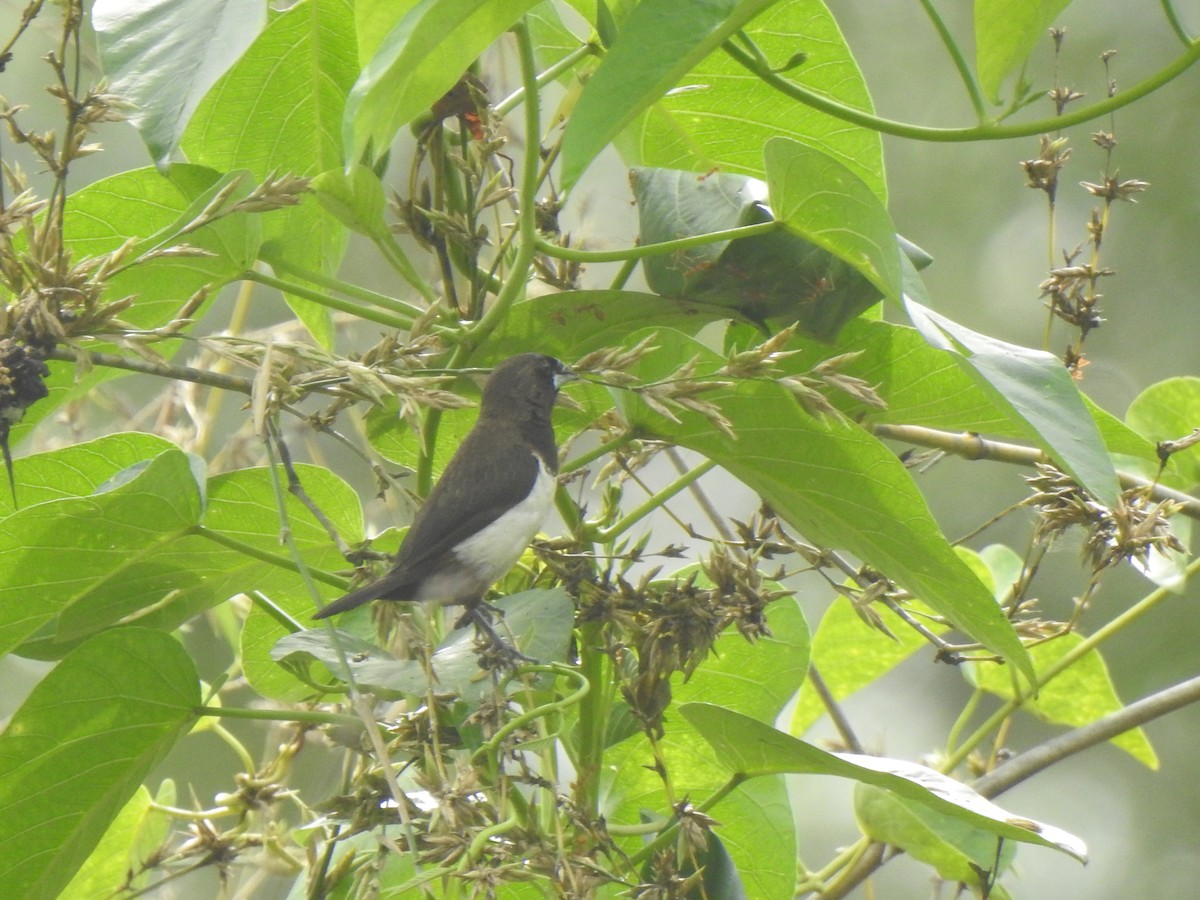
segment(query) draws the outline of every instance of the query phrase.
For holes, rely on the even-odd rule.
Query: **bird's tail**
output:
[[[350,610],[380,597],[386,587],[377,581],[349,593],[327,605],[313,615],[313,619],[323,619]]]

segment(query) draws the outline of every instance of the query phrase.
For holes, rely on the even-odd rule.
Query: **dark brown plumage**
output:
[[[560,385],[576,377],[564,364],[550,356],[529,353],[509,358],[497,366],[484,387],[479,419],[451,459],[442,476],[415,517],[390,571],[378,580],[349,593],[321,609],[313,618],[326,618],[376,599],[423,601],[465,605],[471,618],[496,641],[495,635],[478,610],[487,589],[513,566],[540,526],[552,503],[558,456],[550,417]]]

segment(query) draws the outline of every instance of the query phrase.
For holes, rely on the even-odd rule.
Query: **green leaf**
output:
[[[1069,4],[1071,0],[975,0],[974,11],[975,25],[976,65],[982,90],[992,103],[999,104],[1004,80],[1011,74],[1024,66],[1029,55],[1038,41],[1044,39],[1048,28],[1054,20]]]
[[[873,839],[901,849],[915,858],[933,867],[943,880],[979,887],[980,871],[989,872],[996,866],[998,855],[1001,872],[1009,867],[1015,855],[1015,847],[1012,843],[998,846],[1002,838],[963,821],[874,785],[860,783],[855,785],[854,800],[856,817],[864,833]],[[1001,900],[1009,895],[1002,888],[994,885],[988,899]]]
[[[689,681],[672,685],[675,704],[702,698],[742,711],[746,717],[766,723],[773,721],[804,678],[807,664],[808,631],[796,602],[784,599],[769,606],[766,612],[772,636],[750,644],[734,630],[727,630],[717,639],[713,655],[700,666]],[[791,897],[794,893],[796,849],[789,798],[783,780],[767,778],[743,786],[710,811],[721,822],[716,831],[735,863],[749,897]],[[663,807],[663,783],[653,768],[654,758],[644,736],[639,733],[606,752],[604,761],[608,777],[602,793],[602,811],[610,822],[638,824],[647,808],[667,818],[672,812]],[[712,750],[685,719],[672,715],[666,724],[666,734],[660,745],[676,796],[700,801],[727,781]],[[634,844],[625,844],[626,852],[634,852]]]
[[[880,133],[852,125],[796,102],[755,77],[723,51],[706,56],[679,80],[678,90],[667,94],[629,125],[615,143],[627,164],[691,170],[700,174],[715,170],[765,177],[762,148],[773,137],[786,136],[829,153],[870,185],[882,204],[887,197]],[[772,4],[743,29],[774,66],[784,65],[799,51],[807,53],[807,62],[787,74],[790,81],[851,107],[868,112],[874,110],[865,81],[833,16],[821,0],[785,0]],[[618,105],[627,99],[616,93],[610,101]],[[661,41],[662,34],[649,39]]]
[[[112,300],[135,295],[134,307],[121,314],[123,319],[145,329],[167,324],[188,297],[206,285],[220,286],[239,276],[255,259],[261,240],[261,230],[256,216],[233,215],[200,228],[181,238],[177,234],[180,227],[193,219],[224,182],[219,172],[198,165],[172,164],[163,173],[151,167],[130,170],[96,182],[70,196],[64,226],[71,252],[83,257],[97,257],[118,249],[132,238],[139,239],[132,254],[135,259],[150,250],[185,243],[210,255],[199,257],[162,257],[138,263],[114,275],[105,286],[105,298]]]
[[[899,299],[901,287],[900,261],[895,229],[884,205],[866,182],[832,156],[820,150],[780,136],[769,140],[763,150],[773,213],[791,231],[848,263],[869,280],[886,296]]]
[[[1103,658],[1097,650],[1091,650],[1039,689],[1036,697],[1023,700],[1021,708],[1043,721],[1073,727],[1086,725],[1123,708]],[[1036,670],[1041,673],[1053,666],[1083,641],[1083,637],[1073,632],[1034,646],[1029,651]],[[1014,698],[1012,682],[994,667],[969,664],[963,669],[971,681],[981,688],[1007,700]],[[1158,759],[1143,729],[1136,728],[1112,738],[1111,742],[1151,769],[1158,769]]]
[[[343,224],[355,231],[377,240],[391,236],[384,215],[385,202],[383,185],[373,170],[365,166],[356,164],[346,169],[339,168],[327,171],[315,177],[312,182],[312,187],[322,205]]]
[[[347,100],[342,133],[347,160],[360,161],[369,148],[377,158],[390,147],[396,130],[425,112],[446,93],[485,49],[514,24],[538,0],[422,0],[398,21],[360,73]]]
[[[798,322],[806,333],[830,341],[847,321],[877,303],[884,295],[852,265],[812,241],[782,228],[774,232],[730,241],[718,241],[644,259],[643,265],[648,285],[658,294],[703,302],[735,311],[758,323],[771,318]],[[639,215],[639,244],[643,246],[773,221],[766,183],[743,175],[720,173],[699,176],[687,171],[636,167],[630,175]]]
[[[187,456],[173,447],[136,465],[141,469],[134,478],[110,490],[103,484],[90,494],[37,504],[17,511],[0,522],[0,652],[8,652],[51,620],[75,612],[75,623],[56,625],[54,640],[78,639],[117,620],[135,608],[124,598],[137,593],[139,578],[153,579],[157,599],[169,593],[186,572],[141,564],[144,553],[178,538],[198,522],[201,511],[200,493]]]
[[[574,184],[593,158],[641,113],[658,100],[705,57],[775,0],[642,0],[622,26],[613,45],[585,87],[566,127],[562,144],[563,181],[567,189]]]
[[[830,695],[839,702],[877,680],[927,644],[926,640],[886,607],[878,606],[873,607],[895,637],[889,637],[881,631],[865,627],[849,598],[839,596],[825,612],[813,637],[812,666],[820,675]],[[787,731],[796,737],[802,736],[826,711],[825,705],[810,682],[804,682]],[[944,633],[945,628],[934,625],[931,629],[936,633]]]
[[[906,297],[904,305],[915,325],[932,345],[948,352],[1015,422],[1026,424],[1029,436],[1068,473],[1103,504],[1114,506],[1120,491],[1112,461],[1096,424],[1085,405],[1074,381],[1058,359],[1049,353],[1018,346],[972,331]]]
[[[711,745],[724,769],[749,779],[781,773],[833,775],[884,788],[988,832],[1017,841],[1051,847],[1086,862],[1086,848],[1078,838],[1052,826],[1006,812],[961,783],[931,769],[907,761],[845,753],[831,754],[779,731],[768,724],[729,709],[709,703],[694,702],[679,706],[679,711]]]
[[[882,443],[854,423],[839,419],[817,420],[802,411],[785,389],[775,383],[747,382],[705,393],[704,399],[715,403],[732,425],[736,439],[721,432],[700,414],[681,413],[676,423],[635,404],[627,412],[635,427],[706,455],[754,490],[785,520],[817,545],[844,549],[891,578],[950,621],[957,628],[985,645],[1032,678],[1033,670],[1020,640],[988,591],[954,551],[933,518],[909,471]],[[656,342],[661,350],[644,360],[637,374],[645,381],[663,378],[695,355],[700,360],[699,376],[715,370],[723,362],[696,341],[660,328]]]
[[[1191,375],[1168,379],[1149,386],[1134,399],[1126,413],[1125,420],[1128,425],[1151,442],[1180,439],[1187,436],[1200,425],[1200,379]],[[1172,455],[1165,473],[1169,484],[1183,490],[1188,490],[1200,483],[1200,446],[1194,446]]]
[[[27,507],[47,502],[88,495],[119,473],[176,447],[171,442],[151,434],[139,432],[129,432],[109,435],[79,444],[21,458],[18,462],[22,506]],[[10,497],[0,490],[0,516],[13,513]]]
[[[202,518],[200,494],[189,459],[172,446],[120,487],[105,484],[93,495],[85,482],[79,483],[81,495],[24,509],[0,523],[0,533],[12,528],[18,542],[26,523],[47,535],[15,551],[6,548],[20,566],[0,573],[0,601],[9,590],[26,597],[25,612],[38,611],[35,621],[7,622],[0,613],[0,635],[6,625],[25,635],[43,626],[37,637],[20,645],[21,655],[55,659],[86,637],[135,614],[140,625],[168,630],[239,593],[261,590],[280,597],[297,597],[306,616],[313,608],[306,585],[279,544],[280,520],[269,469],[249,469],[225,473],[207,481]],[[295,467],[308,493],[351,543],[361,538],[361,514],[355,493],[325,468],[301,465]],[[302,504],[289,494],[286,503],[292,539],[330,596],[345,583],[320,571],[346,565],[325,531]],[[85,549],[43,571],[36,561],[53,557],[66,539]],[[101,534],[114,549],[104,552],[95,548]],[[47,477],[54,476],[55,466],[46,466]],[[253,656],[243,662],[252,669]]]
[[[110,824],[149,773],[191,725],[200,700],[197,677],[189,656],[172,636],[146,629],[125,628],[100,634],[70,653],[37,685],[0,736],[0,875],[7,893],[15,897],[55,897],[92,852]]]
[[[359,62],[361,66],[366,66],[376,54],[380,46],[399,20],[421,1],[419,0],[355,0],[354,9]]]
[[[498,605],[504,616],[496,625],[501,634],[511,634],[517,649],[532,658],[544,662],[565,660],[574,618],[574,604],[564,590],[526,590],[506,597]],[[348,632],[338,631],[337,636],[356,684],[372,688],[383,696],[422,695],[431,690],[426,668],[418,659],[397,660],[381,648]],[[470,702],[477,703],[495,690],[492,679],[481,676],[474,625],[450,632],[433,655],[432,666],[439,689],[451,690]],[[271,650],[272,659],[293,666],[305,666],[316,660],[343,681],[347,681],[334,638],[329,630],[319,628],[286,635]],[[525,690],[524,682],[513,682],[513,689]]]
[[[205,97],[184,135],[182,146],[190,160],[223,171],[246,168],[261,180],[271,172],[311,176],[343,165],[340,129],[346,97],[358,73],[353,4],[347,0],[305,0],[274,17],[256,41]],[[299,265],[333,275],[347,244],[345,227],[313,202],[263,214],[264,235],[271,252]],[[291,307],[320,342],[327,346],[333,336],[327,312],[309,301],[288,297]]]
[[[266,20],[266,5],[238,0],[156,0],[136,4],[97,0],[90,11],[103,67],[111,83],[111,90],[136,106],[130,120],[140,132],[156,164],[165,167],[189,119],[207,91],[253,42]]]
[[[500,358],[518,353],[536,351],[558,356],[568,361],[598,348],[625,345],[633,331],[661,326],[692,335],[712,322],[730,318],[730,309],[666,298],[649,293],[630,291],[582,290],[562,292],[529,299],[515,304],[489,340],[488,350]]]
[[[93,900],[98,897],[110,897],[117,893],[132,871],[141,865],[142,858],[136,855],[141,831],[147,820],[152,817],[167,817],[151,808],[151,796],[145,785],[141,785],[113,820],[91,854],[59,896],[57,900]]]

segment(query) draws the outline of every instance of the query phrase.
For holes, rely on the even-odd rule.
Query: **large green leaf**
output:
[[[974,8],[977,73],[984,93],[991,102],[999,104],[1004,80],[1012,73],[1023,67],[1030,53],[1038,41],[1044,39],[1048,28],[1056,17],[1069,5],[1070,0],[975,0]]]
[[[682,705],[679,710],[711,746],[725,770],[751,778],[783,773],[832,775],[888,789],[907,799],[919,802],[947,815],[1004,838],[1051,847],[1086,862],[1086,848],[1078,838],[1052,826],[1006,812],[961,783],[926,767],[900,760],[859,755],[829,753],[786,734],[754,718],[714,704],[697,702]]]
[[[6,648],[20,644],[21,655],[55,659],[92,634],[135,614],[140,625],[168,630],[240,592],[259,590],[297,598],[305,613],[314,608],[303,581],[279,544],[280,520],[269,469],[248,469],[225,473],[205,482],[203,497],[191,459],[166,442],[143,435],[115,435],[86,444],[20,460],[26,506],[0,521],[0,555],[8,563],[0,567],[0,635]],[[296,468],[310,497],[323,509],[347,542],[361,540],[361,514],[355,493],[325,468],[301,465]],[[292,539],[331,595],[345,582],[324,572],[346,565],[327,535],[301,503],[289,494],[286,502]]]
[[[820,150],[786,138],[772,138],[764,147],[764,157],[773,213],[791,231],[848,263],[877,287],[883,295],[899,299],[901,286],[900,256],[894,227],[884,205],[866,182],[832,156]]]
[[[1188,436],[1200,425],[1200,379],[1191,375],[1167,379],[1149,386],[1134,399],[1127,410],[1125,420],[1135,431],[1151,442],[1175,440]],[[1200,447],[1193,446],[1172,456],[1164,475],[1169,484],[1183,490],[1189,490],[1200,483]]]
[[[252,43],[266,21],[266,5],[238,0],[155,0],[134,4],[112,0],[96,0],[90,12],[103,67],[111,82],[111,90],[136,106],[132,118],[156,163],[165,166],[190,117],[207,91]]]
[[[1119,488],[1113,464],[1098,428],[1084,403],[1077,386],[1059,360],[1047,352],[1018,346],[975,332],[921,305],[908,296],[905,305],[913,322],[931,344],[953,354],[954,358],[1015,422],[1025,423],[1029,436],[1070,475],[1105,505],[1113,506],[1117,501]]]
[[[126,883],[132,868],[141,864],[141,858],[137,854],[140,835],[150,817],[160,817],[167,822],[166,814],[153,809],[151,793],[142,784],[113,820],[83,866],[78,869],[68,885],[59,896],[58,900],[93,900],[98,897],[109,897],[117,893],[119,888]]]
[[[856,817],[865,834],[875,840],[898,848],[934,868],[943,880],[979,886],[981,876],[994,880],[997,861],[1001,871],[1007,869],[1015,855],[1015,846],[992,833],[955,817],[877,786],[861,782],[855,785],[854,800]],[[992,884],[988,900],[1008,900],[1009,895],[1000,885]]]
[[[173,447],[148,460],[138,462],[89,494],[27,506],[0,521],[0,652],[7,652],[80,601],[91,607],[83,621],[87,628],[104,627],[129,611],[121,599],[138,588],[128,582],[143,577],[153,578],[160,598],[170,592],[177,580],[187,577],[187,570],[176,571],[157,566],[143,567],[142,560],[147,551],[179,538],[200,520],[201,496],[188,456]],[[96,601],[96,586],[108,586]],[[100,624],[92,625],[93,614]]]
[[[200,211],[195,202],[209,196],[221,179],[219,173],[201,166],[176,164],[161,172],[151,167],[130,170],[98,181],[69,196],[64,221],[67,248],[78,258],[95,257],[113,252],[135,239],[126,262],[132,262],[150,251],[181,243],[170,235]],[[237,277],[254,261],[261,242],[261,230],[254,216],[233,215],[193,231],[182,241],[205,252],[204,256],[161,256],[129,265],[106,280],[104,300],[134,299],[132,305],[121,313],[122,320],[140,328],[153,329],[169,322],[188,298],[206,286],[220,286]],[[72,363],[50,362],[49,396],[29,409],[22,422],[13,429],[13,446],[39,421],[66,402],[87,393],[101,382],[125,373],[97,368],[83,374]],[[169,353],[169,344],[158,346],[159,351]]]
[[[189,656],[172,636],[146,629],[124,628],[100,634],[70,653],[34,689],[0,736],[0,875],[7,895],[25,898],[57,897],[143,780],[189,727],[200,702],[198,680]]]
[[[113,299],[135,296],[134,307],[122,314],[123,319],[145,329],[165,325],[191,295],[205,285],[220,286],[237,277],[255,261],[262,235],[256,216],[232,215],[179,237],[178,232],[211,201],[218,186],[226,183],[219,172],[199,165],[173,164],[161,172],[151,167],[130,170],[96,182],[70,196],[64,226],[71,251],[81,256],[94,257],[113,252],[132,238],[137,240],[132,253],[133,258],[183,242],[206,253],[202,256],[166,256],[133,265],[115,274],[106,284],[106,298]],[[241,189],[248,192],[253,184],[245,183]]]
[[[1021,708],[1043,721],[1074,727],[1084,726],[1123,708],[1104,659],[1097,650],[1093,650],[1071,663],[1069,667],[1039,689],[1037,695],[1022,702]],[[1042,672],[1054,665],[1084,640],[1079,634],[1070,633],[1031,648],[1030,653],[1037,671]],[[1111,738],[1111,742],[1151,769],[1158,768],[1158,758],[1146,734],[1140,727]],[[1007,700],[1014,698],[1013,685],[992,667],[982,667],[972,664],[965,669],[969,678],[980,687]]]
[[[638,404],[629,404],[628,414],[635,427],[706,455],[758,493],[782,518],[818,545],[847,550],[904,587],[964,632],[985,645],[1032,678],[1033,670],[1022,644],[986,587],[956,554],[934,520],[910,473],[889,449],[856,424],[843,420],[817,420],[803,412],[781,385],[750,380],[706,395],[730,422],[736,438],[723,433],[698,413],[682,413],[675,423]],[[701,373],[714,371],[721,363],[703,346],[683,336],[659,330],[660,351],[645,359],[638,375],[648,381],[665,377],[691,357],[699,357]]]
[[[762,147],[773,137],[783,136],[820,149],[834,157],[869,185],[882,203],[888,200],[880,133],[851,125],[795,101],[753,76],[723,51],[707,55],[679,80],[678,89],[663,97],[624,130],[615,143],[626,163],[707,172],[713,169],[765,177]],[[775,3],[747,24],[744,30],[774,66],[783,67],[802,53],[804,62],[788,70],[786,76],[802,86],[857,109],[873,111],[866,83],[834,18],[821,0],[785,0]],[[613,103],[626,99],[614,95]]]
[[[18,462],[22,505],[26,507],[47,502],[89,495],[118,473],[176,447],[171,442],[151,434],[138,432],[114,434],[63,448],[22,458]],[[0,515],[6,516],[12,512],[11,498],[0,490]]]
[[[358,74],[354,9],[350,0],[303,0],[276,16],[236,64],[214,86],[195,113],[181,143],[190,160],[224,172],[245,168],[261,179],[273,172],[312,176],[343,165],[340,126],[347,95]],[[340,261],[346,242],[346,228],[314,202],[264,214],[264,235],[272,253],[304,267],[332,274]],[[317,339],[327,344],[333,337],[326,311],[298,298],[288,298],[293,308]]]
[[[426,111],[456,83],[477,57],[539,0],[425,0],[413,7],[398,21],[360,73],[346,103],[343,138],[347,160],[361,161],[369,148],[376,159],[388,150],[397,130]]]
[[[731,311],[725,308],[681,301],[634,291],[580,290],[563,292],[531,299],[515,304],[490,338],[488,350],[496,353],[498,358],[523,352],[538,351],[558,356],[568,361],[593,350],[608,346],[623,346],[634,331],[660,326],[692,335],[712,322],[730,317]]]
[[[355,0],[354,8],[357,42],[360,65],[367,66],[398,21],[422,0]]]
[[[179,227],[192,219],[222,180],[218,172],[199,166],[175,163],[161,172],[151,167],[130,170],[95,182],[69,196],[64,221],[67,248],[78,257],[98,257],[124,247],[131,238],[137,242],[128,250],[127,265],[105,282],[104,300],[112,301],[131,297],[134,303],[120,314],[123,321],[148,330],[168,323],[191,296],[207,286],[218,287],[239,276],[255,260],[262,238],[258,220],[250,215],[233,215],[191,232],[182,241],[176,234]],[[49,396],[29,409],[13,433],[14,445],[47,414],[74,398],[83,396],[102,382],[125,374],[111,369],[94,369],[82,374],[74,364],[51,361],[47,384]],[[152,250],[163,250],[182,242],[203,252],[202,256],[161,256],[135,262]],[[169,354],[171,344],[162,344],[157,350]]]
[[[642,0],[622,26],[614,44],[585,87],[565,130],[562,149],[564,184],[573,185],[593,158],[642,112],[657,101],[705,57],[775,0]]]
[[[768,153],[768,159],[781,158],[772,170],[781,202],[787,204],[792,217],[777,231],[730,241],[717,241],[644,259],[643,266],[648,285],[658,294],[723,306],[756,322],[774,318],[788,325],[797,320],[804,332],[826,340],[834,338],[845,322],[879,302],[884,294],[872,281],[877,273],[870,260],[859,259],[857,250],[867,243],[866,231],[873,227],[846,198],[810,203],[799,192],[833,198],[834,179],[842,178],[866,190],[865,207],[888,217],[859,179],[830,157],[793,143],[800,154]],[[748,176],[721,172],[705,175],[675,169],[635,168],[630,176],[639,215],[639,244],[645,246],[778,219],[768,202],[768,184]],[[798,157],[824,161],[813,182],[800,177]],[[894,235],[890,238],[893,253],[898,242]]]

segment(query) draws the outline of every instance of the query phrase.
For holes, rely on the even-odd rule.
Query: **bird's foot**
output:
[[[472,623],[476,626],[476,648],[479,658],[480,667],[486,670],[513,668],[522,663],[536,663],[537,661],[518,650],[515,645],[500,635],[492,623],[492,614],[503,617],[502,611],[494,605],[486,603],[480,603],[465,611],[455,624],[456,629]]]

